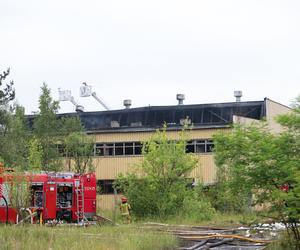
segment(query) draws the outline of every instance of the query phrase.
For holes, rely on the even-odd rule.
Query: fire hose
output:
[[[190,240],[200,240],[204,239],[221,238],[232,238],[247,241],[255,243],[260,243],[267,244],[272,242],[274,241],[267,240],[263,240],[253,239],[238,235],[232,235],[218,234],[214,234],[216,235],[202,236],[180,236],[181,239]]]

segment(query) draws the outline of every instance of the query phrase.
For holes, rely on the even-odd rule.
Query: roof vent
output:
[[[178,101],[178,105],[183,105],[183,100],[185,100],[185,98],[184,94],[178,94],[177,93],[176,98]]]
[[[132,103],[133,102],[129,99],[127,99],[123,101],[123,104],[127,110],[128,109],[131,107]]]
[[[234,95],[236,98],[236,102],[240,102],[241,100],[242,95],[242,91],[234,91]]]
[[[80,113],[84,112],[84,107],[80,105],[76,105],[76,109],[74,110],[78,113]]]

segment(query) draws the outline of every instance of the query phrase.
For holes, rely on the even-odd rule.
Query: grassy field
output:
[[[2,225],[0,228],[0,249],[26,249],[30,250],[39,249],[55,250],[64,249],[79,249],[90,250],[94,249],[113,250],[126,249],[130,250],[165,249],[163,250],[174,249],[179,245],[177,239],[171,235],[161,232],[152,231],[139,228],[133,225],[115,226],[92,226],[85,228],[80,227],[62,226],[51,227],[31,225],[23,226],[6,226]]]
[[[117,216],[117,223],[121,224],[117,226],[92,226],[84,228],[66,225],[51,227],[34,225],[16,226],[11,226],[0,225],[0,249],[45,249],[49,250],[70,249],[79,249],[90,250],[94,249],[113,250],[134,250],[161,249],[165,250],[170,249],[176,249],[179,245],[178,239],[173,236],[162,231],[156,231],[150,227],[145,226],[144,222],[152,222],[165,223],[171,225],[177,225],[181,224],[190,225],[224,227],[236,227],[243,225],[251,224],[258,219],[255,215],[228,215],[216,214],[214,218],[210,221],[204,221],[198,222],[177,217],[161,220],[157,218],[145,218],[141,221],[135,221],[129,225],[122,225],[121,218]],[[112,214],[103,212],[99,214],[112,218]]]

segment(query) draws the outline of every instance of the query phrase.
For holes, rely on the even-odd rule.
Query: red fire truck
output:
[[[65,173],[42,173],[40,174],[24,174],[26,181],[31,192],[31,205],[28,211],[35,214],[34,221],[39,222],[63,221],[70,222],[81,222],[92,219],[95,214],[96,216],[96,178],[94,173],[83,174]],[[14,185],[13,178],[17,178],[15,176],[8,173],[0,174],[0,222],[17,223],[18,219],[16,208],[11,207],[11,199],[10,189],[11,185]]]

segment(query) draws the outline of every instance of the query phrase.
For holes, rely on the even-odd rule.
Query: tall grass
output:
[[[130,250],[171,249],[175,249],[178,244],[177,239],[173,236],[165,233],[139,229],[132,226],[121,226],[117,227],[105,226],[101,227],[97,226],[93,226],[86,228],[82,228],[67,226],[48,227],[31,225],[23,226],[0,226],[0,249],[20,249],[25,250],[46,249],[50,250],[71,249],[80,249],[89,250],[93,249],[106,250]]]

